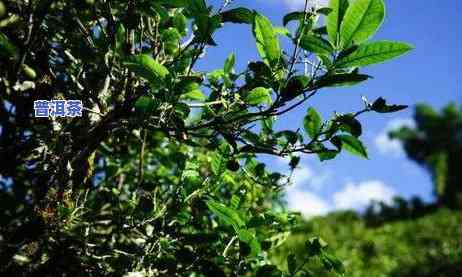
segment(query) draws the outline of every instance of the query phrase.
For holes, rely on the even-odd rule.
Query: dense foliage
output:
[[[388,223],[376,228],[370,228],[362,218],[353,212],[334,213],[325,217],[312,219],[297,231],[280,247],[274,250],[274,259],[284,265],[283,256],[287,253],[304,253],[305,249],[301,246],[307,237],[314,236],[321,234],[335,253],[344,263],[347,276],[460,276],[462,272],[462,227],[460,223],[462,219],[462,213],[442,209],[435,213],[413,220],[405,220]],[[311,270],[315,276],[331,276],[321,270],[320,262],[313,261],[306,265],[307,269]]]
[[[369,41],[384,20],[384,0],[332,0],[329,8],[308,8],[308,0],[303,11],[290,13],[283,18],[283,25],[296,24],[294,33],[283,27],[275,27],[263,14],[241,7],[230,7],[231,0],[216,9],[203,0],[23,1],[1,2],[0,25],[0,151],[2,163],[0,170],[0,248],[1,272],[7,275],[122,275],[132,272],[154,276],[280,276],[309,275],[300,264],[314,258],[321,260],[326,270],[343,273],[343,264],[328,251],[321,239],[312,238],[305,243],[309,256],[286,256],[287,269],[277,269],[268,258],[268,251],[282,243],[298,217],[285,212],[278,202],[287,180],[279,174],[268,172],[256,158],[260,153],[291,157],[290,167],[295,168],[299,160],[296,154],[317,154],[321,160],[332,159],[343,150],[367,158],[366,149],[359,139],[363,130],[357,117],[366,112],[386,113],[401,110],[405,106],[387,105],[383,97],[371,103],[364,99],[364,107],[353,113],[337,114],[324,121],[312,106],[297,130],[274,130],[273,124],[277,117],[302,105],[324,88],[354,85],[371,77],[360,73],[360,68],[396,57],[409,51],[411,47],[405,43],[386,41]],[[214,39],[214,33],[230,24],[247,24],[254,36],[261,61],[250,61],[242,72],[235,72],[235,62],[240,57],[230,54],[223,67],[210,72],[201,72],[196,67],[198,59],[208,59],[204,49],[220,45]],[[82,118],[35,118],[33,110],[34,100],[77,99],[83,101],[85,111]],[[280,38],[290,41],[293,49],[281,49]]]
[[[416,124],[416,128],[404,127],[395,131],[390,134],[392,138],[401,140],[405,150],[410,159],[415,161],[429,170],[433,177],[435,186],[434,190],[440,204],[452,208],[462,209],[462,172],[459,167],[462,163],[462,112],[456,104],[451,104],[447,106],[439,113],[429,106],[422,104],[417,106],[414,117]]]
[[[461,111],[453,104],[447,105],[439,115],[429,106],[421,104],[416,107],[415,114],[416,128],[406,127],[391,132],[391,137],[402,140],[406,151],[410,158],[425,166],[434,177],[434,185],[437,198],[436,203],[426,203],[418,198],[408,200],[397,198],[391,204],[381,203],[372,203],[362,215],[354,212],[339,212],[310,220],[293,232],[286,242],[273,250],[272,257],[279,265],[284,266],[284,257],[290,253],[301,255],[307,251],[300,245],[308,238],[322,234],[323,238],[328,241],[332,251],[343,261],[348,276],[460,276],[462,272],[462,213],[457,210],[461,183],[460,174],[457,170],[460,166],[460,155],[462,123]],[[321,270],[320,262],[311,261],[305,265],[316,276],[330,276]]]

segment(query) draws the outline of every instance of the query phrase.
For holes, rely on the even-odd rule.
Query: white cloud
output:
[[[287,194],[288,208],[302,213],[303,216],[307,218],[319,215],[323,215],[328,213],[330,211],[331,207],[328,202],[323,199],[315,194],[311,192],[304,191],[296,189],[290,189]]]
[[[313,172],[310,167],[304,166],[303,167],[295,169],[291,179],[292,182],[295,187],[299,187],[305,185],[306,185],[306,183],[310,181],[310,180],[313,176]]]
[[[305,187],[317,191],[321,190],[331,177],[331,172],[325,170],[317,169],[315,170],[305,164],[301,164],[297,169],[295,169],[292,175],[291,180],[293,187]]]
[[[382,182],[377,180],[372,180],[356,184],[352,183],[347,183],[343,189],[333,194],[331,199],[324,198],[312,191],[304,189],[300,186],[290,187],[287,191],[287,198],[288,208],[291,210],[300,212],[304,217],[309,218],[315,216],[323,215],[336,210],[359,210],[369,205],[373,201],[379,201],[387,203],[391,203],[396,194],[395,190]]]
[[[398,119],[391,120],[381,132],[377,136],[374,141],[375,144],[380,153],[384,155],[391,155],[397,157],[402,156],[404,153],[401,141],[390,139],[388,134],[391,130],[395,130],[405,126],[413,128],[415,124],[414,120],[410,118],[396,118]]]
[[[340,191],[334,193],[333,198],[334,207],[341,210],[348,209],[358,209],[362,208],[366,206],[372,201],[381,201],[387,203],[391,203],[392,200],[396,193],[393,188],[389,187],[381,181],[375,180],[355,184],[353,183],[349,183]]]
[[[311,190],[319,191],[330,177],[329,173],[324,171],[319,174],[305,164],[301,164],[300,167],[295,170],[291,178],[292,185],[287,190],[287,197],[288,209],[301,212],[304,217],[308,218],[314,216],[327,214],[331,209],[330,203],[324,199],[323,199]]]
[[[287,188],[286,195],[289,210],[300,212],[304,217],[309,218],[314,216],[323,215],[336,210],[360,210],[368,205],[373,201],[381,201],[386,203],[390,203],[396,194],[395,190],[380,180],[370,180],[357,183],[348,182],[339,190],[329,196],[324,197],[319,194],[333,178],[333,173],[322,168],[313,168],[302,162],[299,167],[294,172],[291,178],[292,185]]]

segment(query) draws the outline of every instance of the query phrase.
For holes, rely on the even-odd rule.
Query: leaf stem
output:
[[[234,242],[237,238],[237,236],[233,236],[230,241],[229,241],[222,254],[223,257],[226,257],[228,253],[229,250]]]

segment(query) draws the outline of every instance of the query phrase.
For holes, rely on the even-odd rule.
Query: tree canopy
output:
[[[458,276],[462,273],[461,261],[462,247],[460,222],[462,218],[462,213],[458,211],[451,211],[444,208],[430,214],[411,220],[407,219],[390,222],[372,228],[367,226],[367,222],[361,216],[354,212],[337,212],[324,217],[314,218],[307,222],[290,236],[283,245],[273,250],[272,256],[275,262],[282,267],[285,265],[285,257],[289,252],[301,255],[306,251],[302,246],[304,241],[307,237],[321,235],[328,242],[331,249],[345,265],[346,276],[437,276],[441,277]],[[311,270],[314,276],[333,276],[333,274],[322,270],[323,266],[319,261],[313,260],[305,265],[307,269]]]
[[[414,117],[416,124],[415,128],[405,127],[394,131],[390,133],[391,138],[400,140],[403,144],[408,157],[428,169],[432,175],[434,180],[434,191],[440,205],[452,208],[462,208],[462,173],[459,169],[462,162],[462,112],[456,104],[453,103],[448,105],[439,113],[429,106],[424,104],[418,105],[416,108]]]
[[[439,114],[428,105],[420,104],[415,109],[416,127],[405,127],[392,131],[389,135],[402,141],[409,157],[426,167],[433,176],[436,195],[436,203],[427,203],[416,197],[409,200],[396,197],[392,203],[373,203],[362,213],[351,211],[334,212],[326,216],[313,218],[293,229],[287,240],[278,247],[271,250],[272,260],[281,267],[285,266],[285,257],[290,253],[304,255],[303,241],[310,237],[322,235],[323,239],[329,243],[330,248],[345,265],[346,276],[457,276],[462,274],[462,236],[460,206],[457,206],[460,178],[457,170],[459,163],[457,151],[460,151],[461,113],[459,108],[454,104],[449,104]],[[323,271],[323,265],[317,260],[309,260],[305,267],[312,272],[314,276],[329,276],[333,274]],[[443,167],[434,162],[440,155],[444,155]]]
[[[268,252],[286,238],[298,216],[285,211],[280,197],[288,180],[278,173],[270,172],[258,159],[259,153],[289,157],[292,169],[297,166],[300,154],[315,154],[323,161],[334,158],[343,150],[367,159],[366,148],[360,140],[362,129],[358,116],[368,112],[387,113],[402,110],[405,106],[387,104],[383,97],[371,102],[364,98],[362,107],[350,113],[337,113],[325,120],[308,101],[321,90],[356,85],[372,77],[360,72],[363,67],[397,57],[411,50],[412,46],[401,42],[370,40],[383,22],[385,11],[383,0],[331,0],[328,8],[312,8],[305,4],[305,9],[284,15],[281,28],[257,11],[232,6],[230,1],[223,1],[222,6],[212,7],[204,0],[166,0],[152,1],[132,0],[14,1],[0,2],[0,149],[2,164],[0,168],[1,273],[11,275],[122,275],[130,273],[158,276],[310,276],[303,265],[307,259],[320,259],[325,270],[343,274],[343,264],[329,250],[321,238],[312,238],[305,243],[309,256],[288,255],[286,268],[277,268],[268,257]],[[254,37],[259,58],[248,62],[244,71],[236,72],[235,65],[240,53],[228,55],[221,68],[208,72],[197,70],[197,61],[209,58],[204,49],[221,46],[213,34],[231,24],[245,24]],[[81,118],[34,118],[34,100],[81,99],[85,110]],[[300,120],[298,129],[276,130],[274,124],[276,118],[302,105],[307,107],[306,117]],[[282,47],[281,39],[291,42],[290,50]],[[294,23],[294,31],[285,28]]]

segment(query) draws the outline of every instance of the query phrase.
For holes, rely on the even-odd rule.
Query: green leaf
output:
[[[259,268],[258,269],[255,276],[258,277],[278,277],[282,276],[282,274],[275,265],[271,265],[267,264],[267,265],[262,266]]]
[[[224,169],[225,163],[224,157],[218,152],[217,152],[212,155],[212,159],[210,164],[211,166],[212,171],[214,175],[218,176],[222,173]]]
[[[333,12],[333,9],[328,7],[322,7],[318,9],[317,8],[316,13],[328,16],[329,14]]]
[[[321,78],[316,82],[316,86],[317,88],[328,87],[334,87],[351,86],[367,80],[372,77],[366,75],[354,73],[342,73],[340,74],[330,75],[326,75]]]
[[[283,18],[283,25],[286,26],[289,22],[297,20],[300,21],[304,19],[306,14],[307,13],[303,12],[295,11],[297,12],[293,12],[286,14]]]
[[[336,60],[339,60],[349,55],[358,49],[359,47],[359,46],[355,44],[348,47],[349,48],[344,49],[337,54]]]
[[[218,16],[200,15],[196,17],[194,23],[196,28],[195,33],[194,31],[195,36],[194,40],[198,42],[204,43],[215,46],[218,44],[213,40],[212,35],[217,29],[221,27],[221,18]]]
[[[235,64],[235,60],[236,58],[234,53],[233,53],[229,55],[225,62],[224,67],[224,72],[228,74],[231,72]]]
[[[284,144],[289,143],[289,144],[293,144],[297,143],[297,141],[302,139],[297,132],[292,131],[288,130],[284,130],[284,131],[277,132],[275,135],[276,138],[282,138],[284,142]]]
[[[170,7],[166,4],[162,4],[156,3],[150,2],[152,3],[145,3],[151,5],[151,8],[147,7],[145,12],[149,14],[151,16],[158,16],[162,19],[161,20],[168,18],[169,16],[168,12],[167,7]],[[163,0],[166,1],[168,0]]]
[[[269,89],[262,87],[257,87],[249,92],[247,96],[245,98],[245,102],[250,105],[258,105],[266,103],[266,104],[270,104],[271,102],[271,98],[270,89]]]
[[[330,69],[332,66],[332,62],[329,56],[330,55],[318,55],[318,57],[322,63],[322,64],[326,69]]]
[[[207,9],[207,5],[205,0],[188,0],[189,4],[187,10],[191,15],[191,16],[196,18],[196,17],[201,15],[205,15],[209,13],[209,10]],[[170,0],[167,1],[170,2]],[[165,1],[167,0],[162,0]],[[177,1],[179,0],[174,0]]]
[[[332,150],[328,149],[322,151],[317,153],[318,156],[321,162],[334,159],[339,153],[339,151]]]
[[[250,246],[251,251],[250,256],[254,257],[258,255],[261,251],[261,246],[260,244],[253,234],[249,231],[245,229],[241,229],[237,231],[239,239],[243,242]]]
[[[327,20],[327,29],[329,41],[336,46],[338,45],[338,34],[340,29],[341,23],[345,14],[345,13],[349,6],[349,0],[330,0],[329,6],[333,11],[328,15]]]
[[[137,75],[151,82],[151,83],[160,81],[164,81],[169,74],[169,72],[167,68],[159,63],[155,60],[149,55],[145,54],[138,54],[140,55],[133,56],[126,62],[124,64],[129,70],[133,71]]]
[[[179,32],[176,28],[171,27],[162,31],[161,36],[161,40],[164,47],[164,52],[165,50],[166,54],[170,55],[174,54],[177,49],[179,49],[180,45],[179,43],[181,38],[181,36]]]
[[[256,40],[257,49],[261,57],[267,64],[272,66],[276,65],[279,61],[281,56],[281,51],[279,41],[277,35],[274,30],[270,20],[266,17],[260,14],[256,13],[255,14],[253,25],[253,33]]]
[[[340,123],[339,129],[343,131],[347,132],[356,137],[357,137],[361,136],[362,132],[362,126],[360,122],[351,114],[346,114],[348,115],[343,115],[334,120],[339,123]]]
[[[173,18],[173,24],[182,36],[185,36],[187,33],[187,26],[188,22],[186,17],[185,17],[183,13],[179,12],[175,14],[175,15]]]
[[[216,85],[224,76],[224,70],[223,69],[219,69],[212,71],[208,73],[207,74],[207,78],[210,84]]]
[[[296,255],[294,254],[289,254],[287,258],[287,262],[288,270],[291,275],[293,275],[295,274],[297,269],[296,262]]]
[[[407,43],[387,41],[376,41],[374,42],[366,43],[361,45],[354,51],[348,55],[342,57],[336,61],[335,66],[338,68],[361,67],[373,64],[377,64],[400,56],[408,52],[414,48]]]
[[[21,69],[24,74],[30,79],[32,80],[36,78],[37,76],[37,74],[35,70],[26,64],[22,64]]]
[[[240,217],[238,213],[233,209],[228,207],[223,204],[213,200],[210,200],[206,202],[206,203],[210,211],[215,214],[215,215],[226,223],[232,226],[235,230],[238,233],[241,229],[245,227],[245,223]]]
[[[274,32],[278,35],[290,37],[290,32],[287,28],[283,27],[274,27]]]
[[[321,117],[317,112],[315,109],[310,107],[307,112],[307,114],[304,119],[304,124],[305,132],[312,138],[316,137],[316,135],[320,133],[322,128],[322,121]]]
[[[405,105],[387,105],[386,101],[384,98],[380,97],[373,103],[371,109],[376,112],[381,113],[391,113],[403,110],[409,107]]]
[[[385,6],[383,0],[356,0],[351,4],[347,10],[341,25],[340,32],[340,43],[343,48],[348,47],[351,43],[360,44],[374,35],[384,20],[385,14]]]
[[[312,257],[317,256],[322,254],[324,250],[327,246],[327,244],[325,241],[318,237],[314,237],[305,242],[305,246],[306,246],[309,257]]]
[[[175,8],[179,8],[188,6],[188,5],[190,1],[188,0],[159,0],[159,3],[166,6],[167,7]]]
[[[319,36],[317,36],[310,34],[306,34],[301,37],[300,45],[303,49],[313,53],[324,55],[330,55],[334,50],[332,46],[329,41],[326,40]]]
[[[321,26],[323,27],[319,27],[312,30],[313,33],[319,35],[327,35],[327,30],[326,26]]]
[[[307,76],[303,75],[299,75],[297,76],[291,77],[287,83],[287,84],[281,91],[281,96],[283,101],[289,101],[302,94],[309,84],[310,80]]]
[[[352,154],[368,159],[368,156],[367,151],[365,147],[359,139],[353,136],[349,135],[339,135],[332,138],[332,142],[333,144],[341,147],[341,149],[344,149]]]
[[[125,43],[125,37],[126,31],[124,26],[122,23],[118,23],[116,26],[115,45],[116,50],[120,53],[123,53],[123,47]]]
[[[195,90],[190,90],[190,91],[186,93],[181,96],[184,99],[200,101],[205,101],[206,99],[206,97],[203,92],[199,89],[193,89]]]
[[[240,7],[238,8],[232,9],[221,13],[222,22],[228,22],[244,24],[252,24],[254,17],[254,13],[250,10],[246,8]]]
[[[323,254],[321,257],[321,261],[325,269],[330,271],[333,270],[336,272],[336,273],[341,274],[345,273],[345,269],[343,263],[336,257],[332,255],[327,253],[323,253]]]
[[[295,156],[291,157],[289,164],[290,168],[293,169],[294,169],[299,165],[300,161],[300,157],[298,156]]]
[[[18,58],[18,50],[15,45],[11,43],[7,36],[2,33],[0,33],[0,56],[2,56],[6,58],[11,58],[9,57],[16,59]]]
[[[154,109],[156,105],[155,101],[150,97],[146,96],[142,96],[136,101],[135,106],[135,111],[141,114],[147,114],[154,110]]]
[[[230,202],[231,203],[231,207],[232,209],[236,209],[238,208],[241,201],[240,197],[236,195],[233,195]]]

